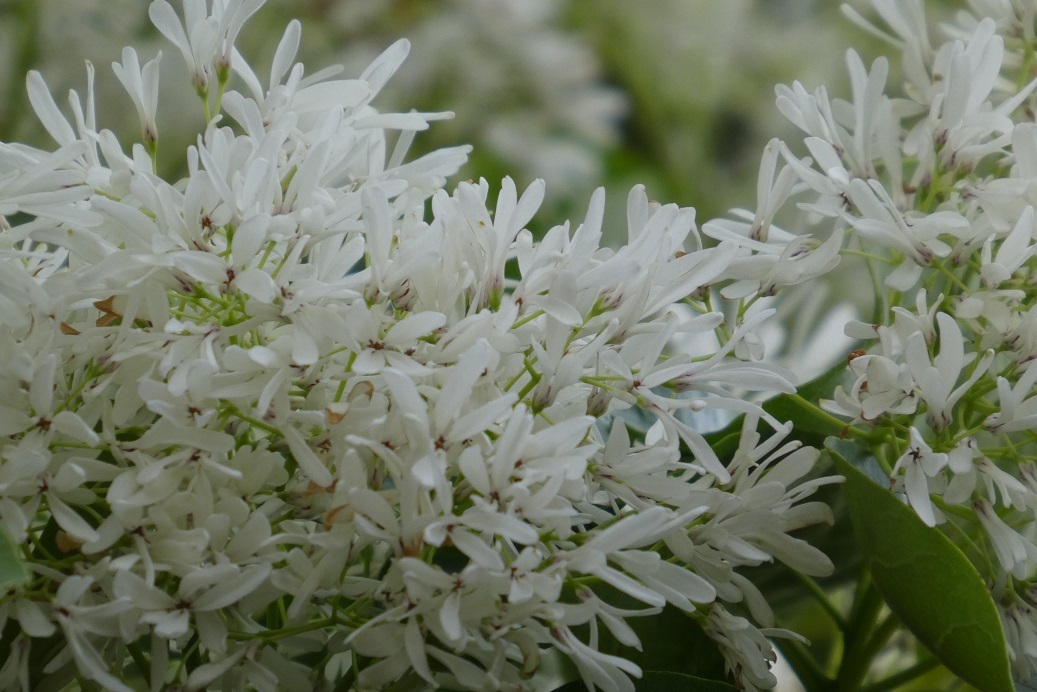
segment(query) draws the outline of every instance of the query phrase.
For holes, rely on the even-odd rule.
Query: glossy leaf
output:
[[[647,671],[640,680],[635,680],[635,689],[639,692],[735,692],[736,688],[724,682],[667,671]],[[586,688],[581,680],[577,680],[566,684],[558,688],[553,692],[585,692]]]
[[[835,453],[837,471],[846,477],[845,489],[858,542],[871,571],[875,585],[894,614],[950,670],[967,682],[982,690],[996,692],[1013,690],[1005,641],[997,611],[980,575],[961,551],[937,529],[927,527],[912,510],[861,471],[874,463],[863,449],[847,441],[830,438],[826,444]]]
[[[30,574],[22,560],[16,542],[0,527],[0,589],[5,589],[25,583],[29,580]]]
[[[763,403],[764,410],[781,422],[790,422],[794,424],[792,436],[807,446],[821,447],[827,437],[839,434],[841,427],[831,418],[820,418],[816,412],[803,407],[803,401],[816,406],[820,399],[832,398],[836,386],[847,377],[847,367],[845,361],[839,361],[827,371],[809,382],[797,387],[797,394],[785,394],[776,396]],[[705,437],[721,460],[729,458],[737,448],[744,416],[740,416],[721,430],[706,432]]]
[[[780,421],[794,423],[794,434],[806,443],[819,448],[828,436],[837,435],[843,426],[830,417],[821,419],[815,411],[804,408],[801,402],[806,402],[813,406],[818,406],[820,399],[831,399],[836,388],[847,376],[848,371],[845,361],[840,360],[827,371],[808,383],[798,387],[796,394],[777,396],[764,403],[763,408]]]
[[[722,679],[725,675],[725,661],[715,641],[709,638],[698,624],[685,613],[668,604],[656,615],[628,618],[626,622],[641,640],[642,651],[621,644],[605,627],[599,628],[598,650],[631,660],[645,671],[669,671],[706,679]],[[634,609],[644,606],[640,602],[606,584],[594,585],[595,592],[606,601],[619,608]]]

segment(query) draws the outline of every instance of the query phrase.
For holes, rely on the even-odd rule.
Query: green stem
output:
[[[135,643],[127,645],[127,649],[136,666],[139,670],[142,677],[146,685],[150,687],[151,682],[150,673],[151,672],[149,662]]]
[[[899,624],[892,616],[876,628],[876,624],[884,604],[883,599],[872,583],[870,573],[863,570],[859,583],[848,626],[844,633],[844,651],[832,690],[858,690],[870,667],[875,655]],[[892,630],[888,629],[892,622]]]
[[[798,394],[789,394],[787,399],[802,409],[808,412],[821,422],[835,429],[832,434],[842,434],[844,430],[849,434],[861,440],[871,441],[872,435],[868,432],[854,427],[839,419],[820,408],[819,406],[809,401]]]
[[[884,288],[875,265],[876,260],[872,257],[868,256],[865,263],[873,288],[874,295],[878,297],[873,306],[872,321],[876,325],[884,323],[885,317],[890,311],[887,294]]]
[[[831,689],[832,681],[827,678],[816,661],[808,652],[805,646],[797,640],[791,639],[774,639],[773,643],[778,649],[789,664],[804,687],[809,692],[821,692]]]
[[[885,692],[889,690],[901,689],[904,684],[922,676],[940,665],[939,661],[933,657],[929,657],[897,673],[875,683],[862,688],[861,692]]]
[[[158,175],[158,142],[156,138],[155,140],[147,141],[146,146],[149,156],[152,162],[152,172],[154,175]]]
[[[336,685],[333,692],[347,692],[353,688],[356,681],[357,673],[357,662],[355,653],[354,652],[352,664],[348,670],[346,670],[341,680]]]
[[[258,639],[265,641],[275,641],[284,638],[332,627],[339,623],[332,618],[323,618],[325,619],[310,622],[290,628],[271,629],[259,632],[228,632],[228,638],[246,641]]]
[[[793,571],[795,578],[802,583],[841,632],[845,632],[848,626],[847,621],[828,597],[827,592],[810,577],[799,572]]]
[[[536,319],[545,314],[543,310],[536,310],[518,320],[509,328],[513,330],[525,325],[529,322]]]
[[[890,612],[875,629],[872,635],[863,648],[866,660],[870,663],[883,650],[890,639],[900,628],[901,624],[898,618]]]
[[[97,683],[90,679],[89,679],[82,675],[78,675],[76,679],[78,685],[83,692],[104,692],[104,689]]]
[[[281,433],[279,429],[265,422],[245,414],[235,409],[229,413],[232,415],[253,426],[273,435],[281,436]]]

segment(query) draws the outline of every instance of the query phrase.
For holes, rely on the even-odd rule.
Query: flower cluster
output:
[[[721,277],[733,277],[748,290],[772,292],[830,272],[842,253],[866,262],[876,298],[871,319],[846,324],[847,335],[866,343],[848,356],[850,380],[821,406],[852,423],[847,429],[875,452],[893,487],[929,526],[951,522],[978,540],[971,553],[1001,611],[1016,676],[1025,680],[1037,675],[1037,542],[1037,468],[1033,461],[1037,422],[1037,342],[1034,273],[1037,250],[1037,127],[1034,123],[1034,10],[1028,3],[975,1],[945,28],[942,42],[927,29],[922,2],[873,1],[884,29],[849,9],[850,17],[900,50],[906,83],[900,95],[887,95],[888,61],[880,57],[868,68],[854,51],[847,52],[851,100],[830,100],[823,88],[812,92],[798,83],[777,88],[777,104],[782,113],[805,133],[806,159],[773,140],[762,157],[757,208],[734,219],[704,224],[704,234],[741,245],[741,253]],[[774,226],[776,213],[793,203],[801,210],[800,232],[791,233]]]
[[[641,646],[627,619],[676,607],[713,639],[745,689],[773,687],[771,636],[781,636],[765,599],[738,569],[778,559],[809,575],[829,572],[828,558],[789,532],[830,518],[825,504],[802,501],[829,479],[810,476],[818,452],[786,439],[791,430],[746,397],[746,392],[793,391],[788,372],[764,363],[756,330],[773,312],[754,303],[786,277],[812,276],[832,263],[823,251],[769,258],[770,278],[729,302],[711,287],[743,270],[738,242],[704,246],[691,209],[655,204],[637,187],[628,198],[628,244],[617,250],[600,247],[605,194],[595,193],[582,224],[555,226],[537,243],[526,228],[544,197],[542,182],[521,192],[507,179],[492,204],[486,182],[442,188],[466,159],[467,147],[406,159],[413,136],[446,113],[380,113],[370,104],[407,55],[407,42],[393,44],[357,79],[339,78],[334,68],[307,75],[295,61],[301,26],[289,23],[266,76],[258,76],[234,47],[234,39],[263,0],[185,1],[183,18],[164,0],[154,1],[149,16],[185,60],[208,123],[185,155],[183,178],[171,183],[155,174],[160,135],[158,57],[144,62],[128,47],[114,69],[139,116],[142,139],[129,150],[96,123],[90,66],[85,98],[72,91],[66,118],[37,72],[28,76],[29,101],[58,147],[53,151],[0,143],[0,526],[22,546],[32,579],[0,596],[0,621],[18,624],[3,631],[0,688],[60,685],[78,675],[113,690],[178,684],[188,689],[380,689],[399,682],[470,689],[524,689],[548,649],[568,655],[589,687],[630,691],[638,666],[597,646],[605,632],[627,648]],[[745,414],[736,453],[722,460],[706,441],[698,421],[712,408]],[[645,431],[629,423],[633,411],[651,420]]]

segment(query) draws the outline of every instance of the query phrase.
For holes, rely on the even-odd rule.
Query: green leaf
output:
[[[0,589],[5,589],[26,583],[30,578],[30,574],[20,556],[18,546],[4,530],[0,527]]]
[[[821,416],[818,403],[822,399],[832,398],[836,387],[847,377],[847,366],[845,361],[840,360],[827,371],[809,382],[797,388],[797,393],[777,396],[764,403],[763,408],[780,421],[794,423],[794,436],[812,446],[821,447],[828,436],[838,435],[844,426],[843,422],[825,413]],[[803,405],[806,403],[818,409],[808,409]]]
[[[640,680],[635,680],[635,689],[644,692],[736,692],[736,688],[724,682],[666,671],[646,671]],[[558,688],[553,692],[585,692],[587,688],[580,679],[566,684]]]
[[[816,408],[820,399],[832,397],[835,389],[847,375],[846,363],[840,360],[827,371],[809,382],[797,388],[797,394],[785,394],[776,396],[763,403],[764,410],[780,421],[794,423],[792,437],[809,446],[821,447],[827,437],[839,434],[843,427],[840,421]],[[725,460],[731,457],[737,449],[744,414],[720,430],[707,432],[704,436],[720,459]]]
[[[722,679],[725,675],[725,661],[716,642],[708,637],[699,624],[682,611],[668,603],[659,614],[629,618],[625,621],[636,633],[642,644],[642,652],[619,643],[607,628],[599,628],[598,651],[629,659],[645,671],[668,671],[709,679]],[[606,601],[620,608],[632,608],[644,607],[641,603],[605,584],[599,584],[594,587],[595,592]]]
[[[626,618],[626,622],[634,631],[641,642],[641,651],[620,643],[606,627],[599,627],[597,648],[600,652],[621,657],[631,661],[644,671],[676,673],[694,680],[723,680],[726,676],[725,660],[716,642],[709,638],[694,617],[668,604],[658,614]],[[595,579],[592,588],[597,595],[609,604],[622,609],[643,608],[643,603],[605,583]],[[555,679],[569,681],[579,676],[571,662],[562,675]],[[589,632],[586,625],[574,627],[574,632],[586,642]],[[578,680],[559,689],[565,690],[585,690],[582,682]],[[703,688],[705,690],[715,689],[727,691],[731,688]]]
[[[703,692],[736,692],[737,688],[723,681],[704,678],[666,671],[646,671],[640,681],[635,682],[635,689],[647,692],[680,692],[684,691]]]
[[[894,615],[950,670],[970,684],[988,692],[1013,691],[1013,687],[1004,635],[996,608],[977,570],[959,549],[938,530],[925,525],[910,508],[899,501],[887,490],[870,479],[848,459],[863,467],[874,463],[863,449],[845,440],[829,439],[826,446],[835,453],[837,470],[846,477],[845,489],[858,542],[871,571],[874,583]]]

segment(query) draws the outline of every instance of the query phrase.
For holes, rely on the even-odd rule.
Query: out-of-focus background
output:
[[[295,16],[304,24],[301,57],[309,72],[340,62],[348,75],[358,75],[374,56],[398,38],[407,37],[413,45],[410,58],[377,103],[385,109],[452,110],[457,116],[417,138],[419,150],[461,143],[474,144],[474,155],[462,176],[495,180],[509,174],[522,184],[540,176],[548,182],[548,203],[562,216],[580,216],[590,190],[605,184],[621,220],[627,189],[636,182],[646,183],[652,198],[696,207],[701,221],[753,203],[756,167],[763,144],[771,137],[794,135],[773,107],[773,84],[798,79],[810,89],[822,84],[839,94],[846,46],[854,45],[867,57],[876,46],[840,14],[839,3],[816,0],[583,0],[273,0],[247,24],[238,44],[261,75],[287,22]],[[142,62],[163,50],[160,143],[167,174],[175,174],[183,146],[189,142],[203,116],[185,81],[182,58],[147,21],[147,0],[0,0],[0,140],[46,143],[25,97],[24,74],[29,68],[41,71],[62,106],[68,89],[85,87],[84,57],[96,66],[99,121],[117,133],[126,146],[137,136],[136,112],[109,69],[124,45],[136,45]],[[609,231],[619,235],[623,224],[615,222]]]

